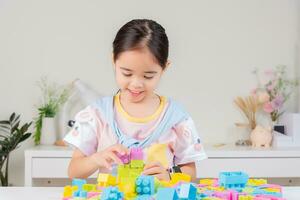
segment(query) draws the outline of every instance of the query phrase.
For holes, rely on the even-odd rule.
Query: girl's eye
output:
[[[129,77],[133,74],[127,74],[123,73],[124,76]]]
[[[144,78],[148,79],[152,79],[153,77],[154,76],[149,77],[151,76],[144,76]]]

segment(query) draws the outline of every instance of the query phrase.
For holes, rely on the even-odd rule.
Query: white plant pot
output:
[[[47,117],[43,118],[42,125],[41,135],[40,144],[47,145],[53,145],[55,142],[57,138],[56,133],[55,123],[55,119],[54,118],[50,118]]]

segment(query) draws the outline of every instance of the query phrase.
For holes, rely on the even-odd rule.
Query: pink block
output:
[[[143,160],[143,153],[142,148],[138,148],[138,147],[136,148],[131,148],[130,151],[130,159],[133,160]]]
[[[219,191],[214,192],[213,196],[216,197],[226,200],[233,200],[233,196],[234,192],[229,190],[227,191],[217,192]]]
[[[88,192],[87,194],[87,198],[90,198],[96,196],[100,194],[99,192]]]
[[[253,200],[287,200],[284,198],[276,197],[269,195],[258,195],[256,196],[255,196]]]

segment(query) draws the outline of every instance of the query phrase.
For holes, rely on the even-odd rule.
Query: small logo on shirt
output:
[[[74,136],[78,136],[79,132],[78,134],[78,131],[75,129],[72,130],[72,135]]]

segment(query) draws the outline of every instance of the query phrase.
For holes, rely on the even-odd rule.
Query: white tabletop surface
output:
[[[3,200],[18,200],[22,199],[39,200],[43,199],[44,200],[58,200],[62,199],[63,188],[61,187],[0,187],[0,199]],[[299,200],[300,198],[300,187],[284,187],[283,190],[283,197],[287,199],[288,200]]]

